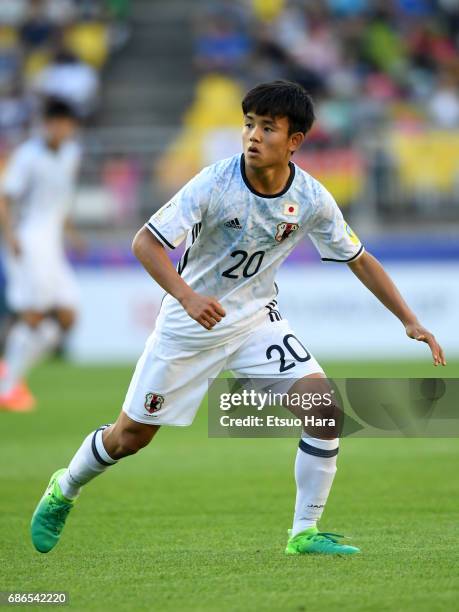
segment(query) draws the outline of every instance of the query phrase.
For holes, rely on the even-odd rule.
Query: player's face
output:
[[[74,119],[65,117],[60,117],[58,118],[53,118],[46,121],[45,125],[46,133],[48,140],[56,144],[59,144],[74,137],[77,127],[76,121]]]
[[[251,112],[244,116],[244,125],[242,134],[245,159],[247,165],[254,168],[262,168],[287,165],[293,152],[297,150],[304,140],[304,135],[300,133],[289,134],[289,122],[287,117],[272,117],[259,115]]]

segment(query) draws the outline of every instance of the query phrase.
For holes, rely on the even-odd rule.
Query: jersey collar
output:
[[[244,154],[242,154],[240,160],[240,167],[241,175],[246,186],[253,194],[259,197],[264,198],[277,198],[283,196],[290,188],[292,184],[295,177],[295,165],[291,162],[289,162],[290,174],[289,178],[286,184],[281,192],[274,194],[266,195],[268,194],[263,194],[255,190],[248,180],[246,175],[245,168],[245,161]]]

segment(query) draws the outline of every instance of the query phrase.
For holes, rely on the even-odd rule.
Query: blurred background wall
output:
[[[88,241],[86,251],[70,254],[78,272],[81,288],[81,319],[70,346],[70,356],[81,361],[135,359],[155,321],[162,293],[133,260],[129,247],[134,233],[154,211],[203,166],[240,151],[240,98],[248,88],[265,79],[288,78],[302,83],[314,97],[318,119],[296,162],[326,185],[369,250],[383,261],[425,324],[434,330],[451,355],[459,356],[458,314],[459,310],[459,0],[213,0],[0,0],[0,166],[4,165],[13,147],[35,129],[42,96],[53,94],[70,100],[78,109],[83,122],[82,140],[85,154],[73,216]],[[318,358],[389,357],[428,357],[421,347],[404,339],[403,329],[359,284],[345,266],[321,264],[310,244],[303,244],[285,265],[279,277],[281,310]]]

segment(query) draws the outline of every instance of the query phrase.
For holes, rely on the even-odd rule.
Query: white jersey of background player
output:
[[[133,251],[149,273],[168,293],[154,331],[138,363],[121,412],[114,426],[103,426],[88,435],[66,469],[56,471],[31,520],[32,541],[39,552],[49,552],[59,540],[66,517],[83,485],[127,455],[133,454],[149,443],[161,425],[190,425],[207,389],[208,378],[216,377],[223,369],[230,369],[240,378],[278,378],[283,385],[289,377],[324,388],[323,370],[275,309],[275,271],[294,246],[308,234],[325,260],[346,261],[356,275],[403,323],[409,336],[429,343],[435,364],[445,364],[443,352],[431,334],[421,326],[379,263],[367,253],[345,222],[331,196],[318,182],[289,162],[292,154],[299,148],[314,119],[312,101],[300,85],[282,81],[259,85],[244,97],[243,157],[236,156],[205,169],[147,223],[134,240]],[[335,475],[339,441],[335,435],[315,437],[304,433],[299,444],[295,466],[297,492],[292,532],[285,551],[289,554],[354,554],[358,548],[343,544],[329,534],[319,532],[317,527]],[[187,237],[187,249],[176,271],[163,247],[173,248]],[[298,274],[298,292],[307,288],[307,272]],[[283,357],[280,350],[270,350],[286,346]]]
[[[39,357],[58,344],[61,332],[70,328],[74,322],[77,293],[74,277],[64,253],[64,232],[71,203],[74,195],[76,178],[80,160],[80,147],[73,139],[77,123],[73,110],[66,103],[49,99],[44,108],[43,134],[25,142],[16,149],[9,160],[1,181],[0,211],[5,247],[6,295],[8,307],[18,317],[7,335],[4,358],[6,370],[0,384],[0,408],[22,411],[32,408],[33,398],[18,386],[19,380]]]

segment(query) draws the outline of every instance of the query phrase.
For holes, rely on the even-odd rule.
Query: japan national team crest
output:
[[[147,393],[145,398],[145,402],[144,406],[149,414],[154,414],[160,410],[164,402],[164,397],[161,395],[153,393]]]
[[[295,231],[299,229],[299,225],[296,223],[283,222],[277,225],[277,232],[275,237],[276,241],[281,242],[287,238],[291,234]]]

